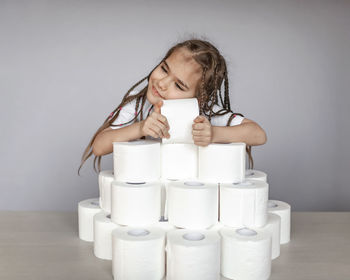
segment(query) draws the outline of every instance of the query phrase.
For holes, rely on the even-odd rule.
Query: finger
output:
[[[192,137],[194,141],[199,142],[206,142],[210,143],[210,137],[206,136],[194,136]]]
[[[170,127],[168,123],[167,118],[163,115],[159,114],[158,116],[157,114],[157,119],[162,123],[169,129]]]
[[[211,132],[207,130],[192,130],[192,135],[196,136],[209,137],[211,136]]]
[[[192,125],[193,130],[203,130],[205,128],[205,124],[203,123],[196,123]]]
[[[162,134],[161,135],[165,137],[168,133],[168,127],[162,123],[158,121],[156,121],[153,123],[155,127],[157,127],[160,131],[158,132]]]
[[[167,119],[164,115],[161,115],[161,114],[154,111],[155,112],[152,112],[150,116],[153,120],[158,121],[159,121],[169,128],[171,127],[169,125]]]
[[[202,135],[202,130],[192,130],[192,135],[194,136],[198,136]]]
[[[158,136],[154,131],[149,128],[147,129],[146,130],[147,135],[152,136],[154,138],[158,138]]]
[[[195,145],[205,147],[209,145],[209,143],[205,142],[194,142]]]
[[[195,123],[200,123],[205,122],[206,118],[203,116],[197,116],[194,120]]]
[[[150,129],[155,132],[158,136],[158,137],[162,138],[163,136],[163,134],[161,128],[159,127],[155,124],[154,123],[151,127],[150,125]]]
[[[192,130],[192,135],[194,136],[209,137],[211,136],[211,133],[209,131],[203,130]]]
[[[195,142],[204,142],[204,140],[205,142],[204,137],[200,136],[194,136],[192,137]]]
[[[154,109],[155,112],[160,114],[161,112],[161,107],[163,104],[164,103],[160,100],[159,102],[155,104]]]
[[[164,122],[162,121],[164,124],[165,125],[166,125],[169,130],[170,128],[170,126],[166,117],[162,115],[164,118],[165,119]]]

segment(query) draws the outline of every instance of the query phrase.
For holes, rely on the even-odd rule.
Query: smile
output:
[[[155,88],[156,87],[152,86],[152,91],[154,95],[159,97],[163,98],[158,92]]]

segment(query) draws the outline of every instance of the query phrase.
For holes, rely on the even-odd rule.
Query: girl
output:
[[[108,117],[94,135],[84,152],[78,174],[85,161],[93,154],[95,156],[93,166],[96,173],[96,159],[98,163],[98,171],[100,171],[101,157],[113,151],[113,142],[128,141],[148,137],[158,138],[169,137],[169,125],[166,118],[161,114],[162,99],[198,98],[200,115],[194,119],[192,129],[194,144],[201,146],[206,146],[211,143],[243,142],[247,144],[247,151],[249,158],[249,167],[253,169],[253,163],[251,155],[251,146],[264,144],[266,140],[266,135],[263,129],[255,122],[246,118],[241,114],[232,112],[229,97],[228,75],[225,60],[210,42],[197,39],[191,39],[177,44],[170,49],[158,65],[151,71],[149,75],[138,82],[128,90],[121,103]],[[148,84],[141,91],[133,90],[147,78]],[[223,80],[225,90],[224,95],[220,92]]]

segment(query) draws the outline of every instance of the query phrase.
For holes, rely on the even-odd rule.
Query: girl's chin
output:
[[[147,92],[147,95],[146,95],[148,102],[152,104],[153,105],[154,105],[162,99],[156,97],[151,93],[153,92]]]

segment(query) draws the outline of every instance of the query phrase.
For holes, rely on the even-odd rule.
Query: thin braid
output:
[[[141,107],[144,108],[145,100],[146,102],[146,98],[144,95],[142,99],[142,103]],[[143,120],[143,110],[141,110],[141,113],[140,120]]]
[[[201,82],[200,89],[200,101],[199,99],[200,114],[202,114],[203,113],[205,96],[206,95],[204,86],[205,82],[206,68],[204,68]]]
[[[248,145],[246,147],[246,151],[248,155],[249,160],[248,163],[248,169],[253,169],[254,167],[254,163],[252,155],[252,146]]]
[[[224,80],[225,92],[224,103],[224,107],[228,109],[229,110],[231,110],[229,98],[229,87],[227,71],[225,71],[225,76]]]

